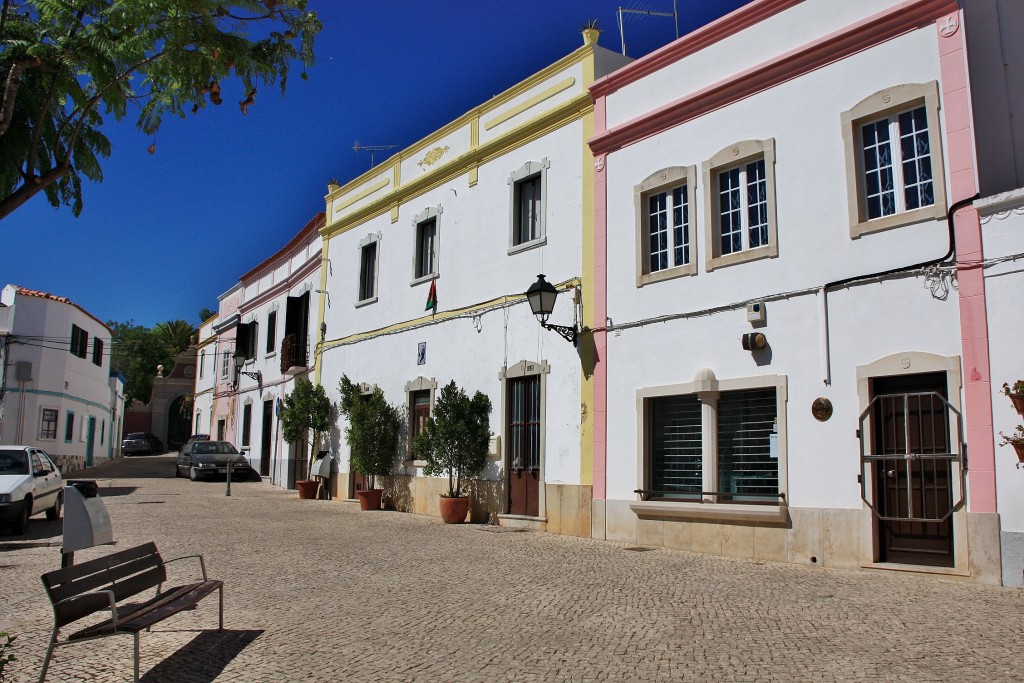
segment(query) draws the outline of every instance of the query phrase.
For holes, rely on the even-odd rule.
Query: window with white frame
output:
[[[718,382],[711,375],[691,384],[652,388],[640,391],[643,486],[645,500],[738,503],[779,504],[784,491],[784,440],[786,379],[776,376]]]
[[[265,350],[267,354],[275,352],[276,348],[276,339],[275,341],[276,330],[277,310],[273,310],[268,313],[267,326],[267,330]]]
[[[415,235],[413,273],[413,284],[434,278],[438,272],[438,218],[442,211],[441,207],[431,207],[416,215],[414,219]]]
[[[655,173],[633,188],[637,230],[637,287],[662,280],[695,273],[695,249],[692,226],[695,167],[669,167]]]
[[[43,408],[41,413],[40,434],[39,439],[55,440],[57,436],[57,427],[58,413],[57,409]]]
[[[944,218],[945,203],[942,156],[939,139],[938,92],[936,83],[898,85],[873,94],[842,114],[851,233],[853,237],[928,219]]]
[[[357,304],[371,303],[377,299],[377,273],[379,236],[375,234],[370,234],[359,243],[360,261]]]
[[[221,379],[228,379],[229,375],[229,371],[231,363],[231,357],[229,351],[225,349],[222,353],[221,372]]]
[[[199,378],[202,379],[204,375],[205,357],[205,350],[200,351],[199,358]]]
[[[102,367],[104,346],[102,339],[95,337],[93,340],[93,347],[92,360],[93,364]]]
[[[72,324],[71,331],[71,336],[70,349],[72,354],[84,359],[87,357],[88,338],[88,334],[84,329],[80,328],[76,325]]]
[[[509,253],[514,253],[518,251],[546,243],[546,217],[547,173],[550,163],[546,158],[539,162],[535,161],[528,162],[510,175],[508,182],[510,189],[510,242]]]
[[[742,141],[722,150],[702,165],[702,172],[704,185],[706,253],[705,264],[707,270],[762,258],[777,256],[777,230],[775,212],[774,139]]]

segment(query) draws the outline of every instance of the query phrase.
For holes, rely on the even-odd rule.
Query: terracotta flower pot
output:
[[[360,510],[365,511],[380,510],[383,491],[380,489],[370,489],[368,490],[358,490],[356,494],[360,504]]]
[[[300,499],[315,499],[319,485],[319,482],[315,480],[301,480],[296,481],[296,485]]]
[[[1009,397],[1016,411],[1022,416],[1024,416],[1024,394],[1009,394]]]
[[[470,497],[447,497],[442,495],[440,498],[440,514],[443,521],[448,524],[460,524],[464,522],[469,511],[470,501]]]

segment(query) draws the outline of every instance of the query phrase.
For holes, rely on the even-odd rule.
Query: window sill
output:
[[[732,504],[714,503],[653,501],[631,502],[630,507],[637,516],[643,518],[667,518],[693,520],[775,523],[785,523],[789,521],[788,507],[783,505]]]
[[[378,298],[376,296],[371,298],[359,301],[355,303],[355,308],[359,308],[373,304],[377,302]]]
[[[659,282],[696,274],[696,264],[692,262],[682,266],[678,266],[650,273],[644,273],[637,276],[635,285],[639,288]]]
[[[412,280],[410,283],[410,287],[414,287],[421,284],[435,280],[439,278],[439,273],[435,272]]]
[[[708,272],[715,269],[765,258],[773,258],[778,256],[778,250],[776,244],[770,242],[768,245],[729,254],[723,256],[709,257],[706,262],[705,267]]]
[[[944,219],[945,215],[940,206],[934,205],[860,222],[850,226],[850,239],[858,239],[862,236],[926,221]]]
[[[406,460],[401,464],[406,468],[422,468],[427,466],[427,461],[423,460]]]
[[[510,256],[525,251],[542,246],[547,244],[546,234],[545,236],[538,238],[534,240],[517,245],[509,247],[507,254]]]
[[[264,355],[264,359],[271,359],[276,357],[277,356],[277,352],[275,351],[271,351],[273,352],[268,352]]]

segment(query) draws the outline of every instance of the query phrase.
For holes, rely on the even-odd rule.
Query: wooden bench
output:
[[[39,680],[43,683],[54,649],[58,646],[119,634],[132,634],[134,638],[134,681],[139,681],[139,632],[181,611],[194,608],[198,602],[215,591],[219,591],[219,630],[223,630],[223,581],[207,579],[204,559],[198,554],[164,561],[153,542],[142,545],[47,573],[40,576],[54,610],[54,626]],[[167,579],[166,565],[184,559],[198,559],[202,576],[202,581],[164,589],[163,584]],[[107,619],[78,630],[59,642],[57,633],[64,627],[91,615],[108,610],[111,616]],[[154,596],[141,602],[125,602],[151,588],[157,589]]]

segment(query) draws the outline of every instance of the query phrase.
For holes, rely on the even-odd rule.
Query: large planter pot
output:
[[[1024,416],[1024,394],[1009,394],[1009,397],[1016,411],[1022,416]]]
[[[301,480],[296,481],[296,485],[300,499],[315,499],[318,492],[319,482],[315,480]]]
[[[451,524],[460,524],[464,522],[469,511],[470,501],[470,497],[454,497],[440,496],[440,512],[442,520],[446,523]]]
[[[382,489],[370,489],[368,490],[360,490],[356,492],[360,505],[360,510],[365,511],[380,510],[383,491]]]
[[[1012,441],[1010,442],[1014,449],[1020,462],[1024,464],[1024,441]]]

